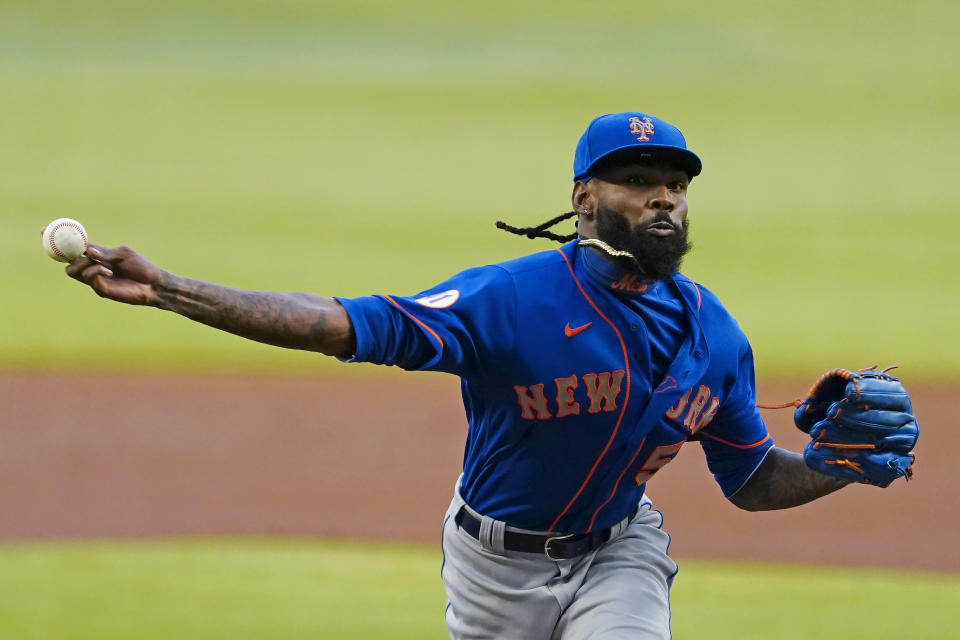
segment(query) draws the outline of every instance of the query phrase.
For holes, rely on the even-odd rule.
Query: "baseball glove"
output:
[[[813,386],[806,397],[797,407],[794,416],[795,425],[813,438],[805,448],[804,459],[808,466],[823,473],[863,483],[886,487],[902,475],[907,480],[912,479],[915,454],[911,453],[918,439],[918,428],[909,397],[899,379],[873,368],[865,370],[834,369],[824,374]]]

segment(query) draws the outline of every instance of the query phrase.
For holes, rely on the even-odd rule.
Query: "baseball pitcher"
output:
[[[698,441],[723,495],[740,508],[751,511],[788,508],[814,500],[856,481],[885,487],[899,477],[911,478],[918,429],[906,391],[898,380],[883,371],[838,369],[827,373],[796,408],[795,422],[812,437],[803,455],[775,447],[756,406],[753,357],[748,339],[714,294],[677,271],[688,248],[687,189],[703,167],[675,126],[646,113],[628,112],[595,117],[581,137],[574,155],[572,210],[535,227],[497,226],[515,234],[557,240],[559,247],[503,263],[472,268],[415,295],[327,298],[312,294],[243,291],[179,276],[158,268],[131,249],[92,245],[66,271],[109,300],[161,308],[243,337],[283,347],[316,351],[349,362],[369,362],[416,370],[443,371],[459,376],[469,428],[463,464],[442,529],[442,578],[447,594],[446,621],[452,638],[608,640],[670,637],[670,587],[678,567],[668,555],[670,538],[644,489],[689,441]],[[568,218],[577,220],[574,233],[559,235],[547,229]]]

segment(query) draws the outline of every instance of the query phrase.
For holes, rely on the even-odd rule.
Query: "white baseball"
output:
[[[45,228],[42,235],[42,242],[45,252],[52,258],[61,262],[70,262],[81,256],[87,248],[87,235],[85,229],[78,221],[68,218],[60,218],[52,221]]]

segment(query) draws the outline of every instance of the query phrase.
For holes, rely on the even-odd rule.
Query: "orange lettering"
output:
[[[604,372],[598,375],[591,373],[584,374],[583,378],[590,403],[588,413],[594,414],[600,412],[602,403],[604,412],[613,412],[616,408],[616,398],[620,391],[621,384],[624,374],[624,370],[617,370],[612,373],[612,382],[610,372]]]
[[[547,401],[543,393],[544,383],[532,385],[529,387],[518,385],[514,386],[518,401],[522,411],[522,418],[530,420],[545,420],[552,417],[547,406]]]
[[[693,425],[695,425],[707,401],[711,394],[710,389],[704,385],[700,385],[696,395],[682,424],[692,431]]]
[[[642,281],[639,277],[633,274],[625,274],[620,280],[611,284],[611,288],[615,290],[621,290],[635,292],[644,292],[648,285]]]
[[[573,390],[576,389],[578,384],[576,375],[564,378],[556,378],[555,381],[557,388],[557,399],[558,411],[556,415],[558,418],[580,414],[580,405],[574,398]]]
[[[697,422],[694,429],[692,429],[692,433],[695,433],[704,427],[708,425],[715,416],[719,408],[720,404],[720,399],[715,397],[711,399],[710,404],[707,410]]]
[[[689,399],[692,389],[686,392],[678,401],[677,404],[666,412],[666,417],[673,419],[677,419],[682,413]]]

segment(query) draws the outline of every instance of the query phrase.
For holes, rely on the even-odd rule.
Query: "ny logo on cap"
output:
[[[629,120],[631,134],[637,136],[637,141],[649,141],[648,135],[654,135],[654,126],[649,117],[646,117],[641,120],[639,117],[630,117]]]

